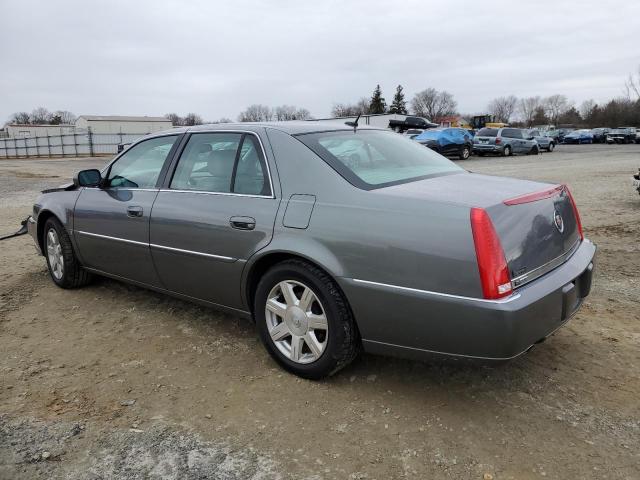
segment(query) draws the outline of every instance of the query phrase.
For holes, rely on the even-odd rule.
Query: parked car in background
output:
[[[568,144],[589,144],[593,143],[593,136],[590,129],[580,129],[579,130],[575,130],[567,134],[563,138],[563,143]]]
[[[564,139],[565,136],[576,130],[573,128],[560,128],[554,131],[558,132],[557,133],[556,139],[558,143],[563,143]]]
[[[593,143],[605,143],[607,135],[610,130],[609,128],[595,128],[591,130],[591,131],[593,138]]]
[[[340,127],[333,123],[282,122],[274,123],[200,125],[145,136],[115,158],[102,170],[83,170],[76,175],[72,184],[42,192],[26,224],[38,250],[44,255],[52,282],[65,289],[87,285],[94,273],[252,317],[265,348],[283,368],[309,379],[333,374],[350,363],[362,349],[372,353],[429,358],[434,354],[502,361],[517,357],[552,334],[572,317],[590,291],[596,246],[584,237],[576,204],[566,186],[470,173],[440,155],[386,129]],[[58,300],[72,305],[73,295],[61,295]]]
[[[446,156],[457,156],[460,160],[468,159],[471,154],[473,147],[473,138],[466,129],[453,127],[454,128],[442,128],[426,130],[412,139],[417,142],[433,150]]]
[[[412,139],[421,134],[424,130],[422,129],[408,129],[402,134],[404,135],[411,139]]]
[[[551,136],[545,135],[546,132],[542,132],[538,130],[533,129],[527,131],[527,137],[536,141],[541,150],[545,150],[551,152],[554,150],[556,143],[555,139]]]
[[[439,126],[438,124],[431,122],[425,118],[416,116],[407,116],[404,120],[390,119],[388,127],[396,132],[401,133],[409,129],[424,129],[435,128]]]
[[[509,156],[513,154],[535,154],[539,153],[540,149],[536,141],[532,139],[528,139],[524,131],[520,129],[507,127],[498,129],[494,128],[484,128],[479,130],[476,134],[473,140],[473,152],[481,156],[488,154],[497,154],[505,156]]]
[[[606,140],[609,144],[615,143],[622,144],[634,143],[637,139],[636,128],[634,127],[618,127],[608,132]]]

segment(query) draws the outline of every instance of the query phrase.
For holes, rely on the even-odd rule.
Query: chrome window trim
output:
[[[141,246],[152,247],[158,249],[187,254],[219,260],[227,262],[234,262],[238,260],[237,258],[230,257],[183,249],[161,245],[137,241],[116,237],[77,230],[75,232],[82,235],[98,238],[115,241]]]
[[[520,293],[515,293],[507,297],[500,299],[485,299],[444,293],[413,288],[365,280],[353,278],[351,280],[357,283],[394,289],[415,293],[425,294],[470,301],[488,303],[495,303],[499,304],[508,303],[521,297]]]
[[[213,129],[211,130],[206,130],[188,131],[185,133],[190,135],[171,173],[171,181],[173,180],[173,176],[182,158],[182,155],[193,135],[206,134],[219,134],[230,133],[247,134],[252,135],[257,138],[264,160],[267,170],[267,174],[271,195],[242,194],[230,192],[212,192],[204,190],[194,190],[172,189],[169,182],[169,188],[165,189],[160,189],[160,191],[173,191],[183,193],[200,193],[221,195],[242,196],[257,198],[276,198],[274,189],[269,161],[262,140],[256,131],[234,129],[232,130],[222,129]]]
[[[275,199],[275,196],[256,195],[248,194],[217,192],[213,192],[198,190],[190,190],[168,189],[159,189],[160,192],[185,193],[199,194],[210,195],[219,195],[230,196],[245,197],[256,198],[271,199]]]

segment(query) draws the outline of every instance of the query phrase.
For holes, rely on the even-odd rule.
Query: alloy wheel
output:
[[[47,233],[46,242],[47,254],[52,275],[58,280],[61,280],[64,274],[64,257],[58,235],[55,229],[51,228]]]
[[[328,322],[324,308],[312,289],[300,282],[292,280],[284,280],[274,286],[267,297],[265,309],[265,316],[268,332],[274,345],[285,357],[294,362],[302,364],[308,364],[318,360],[326,349],[328,337]]]

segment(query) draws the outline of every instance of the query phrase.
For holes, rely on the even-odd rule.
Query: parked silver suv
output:
[[[505,127],[506,128],[481,128],[474,137],[473,152],[481,156],[488,153],[499,154],[505,156],[509,156],[513,154],[539,154],[539,147],[535,139],[528,139],[529,136],[521,129]]]

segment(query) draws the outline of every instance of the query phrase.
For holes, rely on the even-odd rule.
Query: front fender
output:
[[[52,216],[57,218],[68,232],[76,249],[74,238],[72,234],[73,230],[73,216],[74,208],[80,192],[76,190],[67,191],[63,190],[57,190],[50,193],[43,193],[37,200],[33,208],[33,217],[37,224],[38,242],[42,250],[42,234],[46,220]]]

